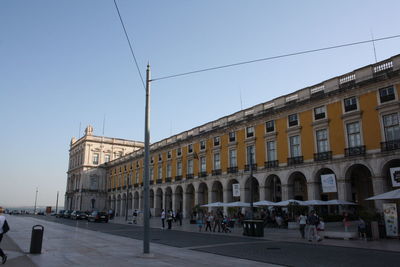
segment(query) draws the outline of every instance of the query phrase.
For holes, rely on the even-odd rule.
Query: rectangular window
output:
[[[177,148],[177,156],[181,156],[182,154],[182,149],[181,148]]]
[[[234,132],[229,132],[229,142],[235,142],[236,140],[236,133]]]
[[[265,125],[266,129],[267,134],[269,132],[274,132],[275,130],[274,124],[274,120],[270,120],[272,121],[267,121]]]
[[[188,153],[192,153],[193,151],[193,144],[189,144],[188,147]]]
[[[219,146],[220,144],[220,137],[218,136],[216,137],[214,137],[214,146]]]
[[[171,176],[171,165],[169,162],[167,165],[167,177],[170,178]]]
[[[300,145],[300,136],[298,135],[294,136],[292,136],[289,138],[290,148],[291,157],[297,157],[301,156]]]
[[[107,154],[105,156],[105,162],[109,162],[110,160],[110,156],[111,155]]]
[[[193,174],[193,160],[191,159],[190,158],[187,162],[187,174]]]
[[[349,148],[353,147],[357,147],[361,146],[361,141],[360,126],[359,122],[355,122],[353,123],[348,123],[347,126],[348,144]]]
[[[183,162],[179,161],[177,163],[177,176],[182,176],[182,163]]]
[[[214,170],[218,170],[221,169],[220,162],[220,153],[215,153],[214,156]]]
[[[297,114],[292,114],[288,116],[288,121],[289,127],[296,126],[298,125],[298,118]]]
[[[167,157],[169,160],[172,156],[172,155],[171,151],[167,151]]]
[[[158,167],[158,179],[162,179],[162,165],[161,165],[159,166]]]
[[[275,161],[276,159],[276,141],[268,141],[267,144],[267,160],[270,161]]]
[[[394,114],[391,114],[383,116],[383,121],[385,136],[385,141],[389,141],[400,140],[400,132],[399,121],[399,117],[397,113],[392,113]]]
[[[247,127],[246,130],[246,137],[249,138],[254,136],[254,128],[252,125],[251,127]]]
[[[149,172],[150,170],[150,181],[153,181],[154,179],[154,168],[152,167],[151,166]]]
[[[247,164],[256,164],[255,155],[255,149],[254,145],[250,145],[248,146],[247,147]]]
[[[349,97],[351,98],[344,99],[344,106],[345,112],[347,112],[357,110],[357,101],[356,97]]]
[[[159,162],[162,161],[162,156],[161,152],[158,156],[158,160]]]
[[[237,167],[237,153],[236,149],[230,149],[229,152],[229,166],[232,167]]]
[[[200,142],[200,150],[205,150],[206,148],[206,142],[207,141],[203,140],[201,141]]]
[[[154,159],[153,155],[150,159],[150,163],[153,164],[154,163]]]
[[[326,117],[325,110],[325,106],[321,106],[321,107],[314,108],[314,118],[315,120],[322,119]]]
[[[316,131],[316,137],[317,149],[317,153],[327,152],[328,150],[328,139],[327,130],[325,129],[320,130]]]
[[[92,160],[93,164],[97,165],[99,162],[99,154],[98,153],[94,153],[93,156],[93,162]]]
[[[382,103],[390,101],[395,99],[395,96],[394,87],[392,86],[384,88],[383,88],[379,90],[380,102]]]
[[[202,156],[204,157],[200,157],[200,172],[206,172],[206,157]]]

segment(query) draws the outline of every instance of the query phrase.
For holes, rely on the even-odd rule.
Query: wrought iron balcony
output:
[[[213,176],[220,175],[222,174],[222,170],[220,169],[214,169],[216,170],[212,170],[212,174]]]
[[[303,156],[299,156],[295,157],[287,158],[288,162],[288,164],[289,166],[294,165],[301,164],[305,161],[304,160]]]
[[[237,166],[235,167],[228,167],[227,169],[227,173],[237,173],[238,171],[238,167]]]
[[[198,177],[206,177],[207,176],[207,172],[199,172],[198,175]]]
[[[137,183],[136,183],[132,186],[137,187],[140,185]]]
[[[393,140],[385,142],[381,142],[381,150],[384,151],[388,151],[400,149],[400,139],[396,140]]]
[[[186,179],[193,179],[194,178],[194,174],[192,173],[186,175]]]
[[[167,183],[171,182],[172,178],[170,177],[166,177],[165,180]]]
[[[179,176],[175,176],[175,181],[181,181],[182,179],[182,175],[177,175]]]
[[[121,186],[120,186],[116,188],[118,189],[116,190],[121,190]]]
[[[325,151],[327,152],[314,153],[314,161],[318,161],[331,160],[332,158],[332,152],[330,151]]]
[[[250,171],[250,164],[246,164],[245,167],[245,171]],[[252,170],[255,171],[257,170],[257,164],[252,164]]]
[[[264,167],[268,169],[269,168],[275,168],[279,167],[279,162],[278,160],[274,160],[272,161],[268,161],[264,162]]]
[[[127,187],[126,184],[125,186],[123,186],[124,191]]]
[[[157,179],[156,183],[159,184],[163,183],[162,182],[162,179]]]
[[[345,150],[345,156],[347,157],[352,156],[365,155],[366,151],[366,147],[364,146],[355,146],[357,147],[353,147],[347,148]]]

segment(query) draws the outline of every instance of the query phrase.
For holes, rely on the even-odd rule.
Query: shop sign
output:
[[[336,183],[335,174],[327,174],[325,175],[321,175],[321,179],[322,189],[324,193],[338,192],[337,191]]]
[[[233,196],[236,197],[240,197],[240,184],[238,183],[234,184],[232,184]]]
[[[398,219],[397,212],[396,203],[384,203],[383,206],[384,216],[386,231],[387,236],[397,237],[398,235]]]
[[[390,171],[392,182],[393,187],[400,187],[400,167],[395,167],[397,168],[390,168]]]

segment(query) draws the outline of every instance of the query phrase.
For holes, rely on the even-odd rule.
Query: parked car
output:
[[[107,223],[109,219],[107,212],[93,211],[88,217],[88,221],[97,222],[105,222]]]
[[[88,214],[86,212],[80,211],[73,211],[71,214],[71,219],[78,220],[86,219],[88,218]]]
[[[55,215],[56,217],[57,218],[62,218],[65,211],[66,210],[62,210],[58,211],[59,212]]]
[[[71,218],[71,213],[74,211],[70,210],[66,210],[63,214],[63,218]]]

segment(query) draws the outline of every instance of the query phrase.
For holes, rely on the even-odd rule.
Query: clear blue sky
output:
[[[38,205],[55,205],[57,190],[61,193],[60,205],[65,194],[69,143],[72,136],[78,136],[80,122],[83,130],[87,124],[93,124],[96,135],[101,135],[104,113],[106,117],[105,136],[143,140],[144,127],[144,91],[135,67],[112,0],[1,0],[0,5],[0,165],[0,205],[34,205],[35,187],[39,188]],[[144,75],[147,62],[151,63],[153,78],[213,66],[369,39],[372,31],[376,38],[400,34],[398,13],[400,2],[395,0],[365,1],[255,1],[224,0],[182,1],[138,1],[118,0],[120,10],[132,41],[141,70]],[[156,82],[152,86],[151,141],[154,142],[240,110],[242,97],[243,109],[375,62],[372,44],[357,46],[259,63]],[[381,60],[400,53],[400,39],[376,43],[377,59]]]

